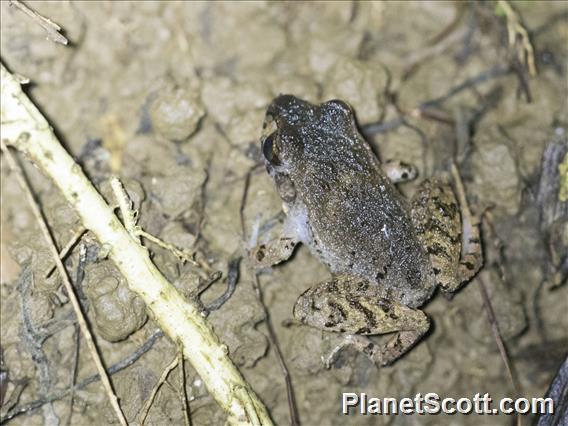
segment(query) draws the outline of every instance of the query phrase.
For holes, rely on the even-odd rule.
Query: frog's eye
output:
[[[275,138],[276,132],[274,132],[267,136],[263,143],[262,148],[263,154],[266,160],[270,163],[274,165],[280,164],[279,158],[277,157],[276,146],[274,142]]]

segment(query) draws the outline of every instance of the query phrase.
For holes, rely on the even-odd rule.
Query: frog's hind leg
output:
[[[482,265],[482,253],[480,241],[479,218],[473,216],[469,209],[463,186],[456,167],[452,164],[452,172],[455,185],[455,193],[450,184],[437,179],[427,180],[422,183],[412,200],[411,217],[418,236],[429,255],[432,267],[432,271],[437,284],[444,292],[454,292],[467,282],[475,275]]]
[[[346,276],[336,276],[331,281],[321,283],[302,294],[294,306],[294,316],[303,323],[324,330],[350,334],[327,358],[327,366],[331,365],[344,347],[350,346],[365,354],[378,366],[389,365],[413,347],[429,329],[429,319],[422,311],[376,296],[373,292],[373,286],[362,280]],[[377,345],[371,342],[365,335],[374,335],[396,333],[385,345]]]
[[[353,348],[357,351],[365,355],[378,367],[384,367],[390,365],[407,352],[422,338],[428,328],[426,330],[400,331],[384,345],[378,345],[374,343],[367,336],[359,335],[347,335],[342,342],[333,349],[328,355],[324,357],[324,363],[327,369],[332,367],[336,362],[342,351],[349,347]]]
[[[436,179],[423,181],[412,199],[411,218],[418,237],[429,256],[433,275],[438,286],[445,290],[453,291],[460,286],[456,279],[460,256],[461,226],[459,208],[454,192],[449,183]]]
[[[465,195],[465,191],[457,167],[452,163],[451,170],[460,206],[462,226],[462,253],[457,272],[457,277],[456,281],[458,288],[472,279],[483,265],[483,254],[480,236],[480,217],[476,215],[472,215]]]

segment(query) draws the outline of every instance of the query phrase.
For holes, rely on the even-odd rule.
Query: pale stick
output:
[[[196,305],[185,300],[157,269],[151,261],[146,249],[133,239],[81,170],[60,144],[46,120],[21,89],[19,81],[1,65],[1,138],[23,153],[53,181],[80,217],[86,229],[90,230],[104,246],[110,248],[109,255],[126,279],[131,289],[142,297],[148,309],[165,333],[183,348],[184,355],[191,363],[204,382],[209,392],[227,414],[229,422],[236,424],[272,425],[266,408],[229,358],[227,346],[222,344]]]
[[[70,281],[61,257],[57,251],[57,247],[38,205],[37,205],[30,187],[29,187],[21,169],[12,156],[2,139],[0,142],[1,149],[4,154],[12,172],[14,172],[36,218],[53,257],[55,259],[56,265],[76,315],[82,333],[86,341],[90,352],[110,402],[122,426],[127,426],[127,421],[120,407],[118,400],[106,371],[101,360],[98,349],[93,339],[73,287]]]

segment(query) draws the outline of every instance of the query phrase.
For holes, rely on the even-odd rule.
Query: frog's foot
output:
[[[407,352],[421,339],[428,329],[428,326],[423,330],[402,331],[398,333],[384,345],[381,346],[373,343],[369,337],[360,335],[347,335],[342,342],[335,347],[328,355],[324,357],[324,364],[327,369],[331,368],[337,361],[343,351],[348,348],[352,348],[365,355],[378,367],[382,367],[390,365]]]
[[[292,254],[298,242],[296,239],[289,237],[281,237],[255,247],[251,252],[250,257],[253,267],[258,268],[268,267],[288,259]]]
[[[461,286],[469,281],[474,277],[481,267],[483,263],[483,255],[480,236],[480,216],[471,214],[462,181],[456,166],[452,163],[451,170],[460,207],[462,223],[462,255],[458,266],[456,283],[457,288],[441,288],[445,291],[454,291]]]
[[[388,160],[383,163],[381,163],[381,167],[389,179],[394,183],[398,183],[410,181],[416,178],[418,174],[416,167],[410,164],[403,162],[399,160]]]
[[[422,311],[410,308],[402,304],[372,295],[375,288],[366,281],[347,276],[337,276],[331,281],[321,283],[302,294],[296,303],[294,309],[294,317],[303,323],[323,330],[358,335],[370,335],[396,333],[385,345],[380,346],[358,336],[351,336],[328,357],[328,364],[334,361],[343,347],[349,344],[369,356],[378,367],[392,363],[415,345],[429,328],[429,319]]]

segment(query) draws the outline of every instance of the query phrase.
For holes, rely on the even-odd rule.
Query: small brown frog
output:
[[[323,330],[348,334],[345,342],[328,357],[327,366],[331,364],[343,346],[352,345],[366,354],[379,366],[388,365],[408,351],[429,329],[429,318],[418,308],[429,299],[438,285],[445,292],[454,292],[473,277],[483,264],[478,222],[470,213],[457,170],[453,166],[453,175],[459,199],[459,206],[450,184],[438,179],[425,180],[409,203],[399,192],[392,182],[413,177],[413,170],[407,167],[402,171],[393,163],[381,164],[359,132],[351,109],[345,102],[334,100],[316,106],[290,95],[276,97],[267,110],[261,142],[267,170],[274,181],[287,215],[282,237],[257,246],[251,254],[256,267],[267,267],[289,258],[298,242],[306,244],[314,255],[330,268],[333,277],[310,288],[299,297],[293,309],[294,317],[301,322]],[[363,335],[397,333],[383,346],[375,345]]]

